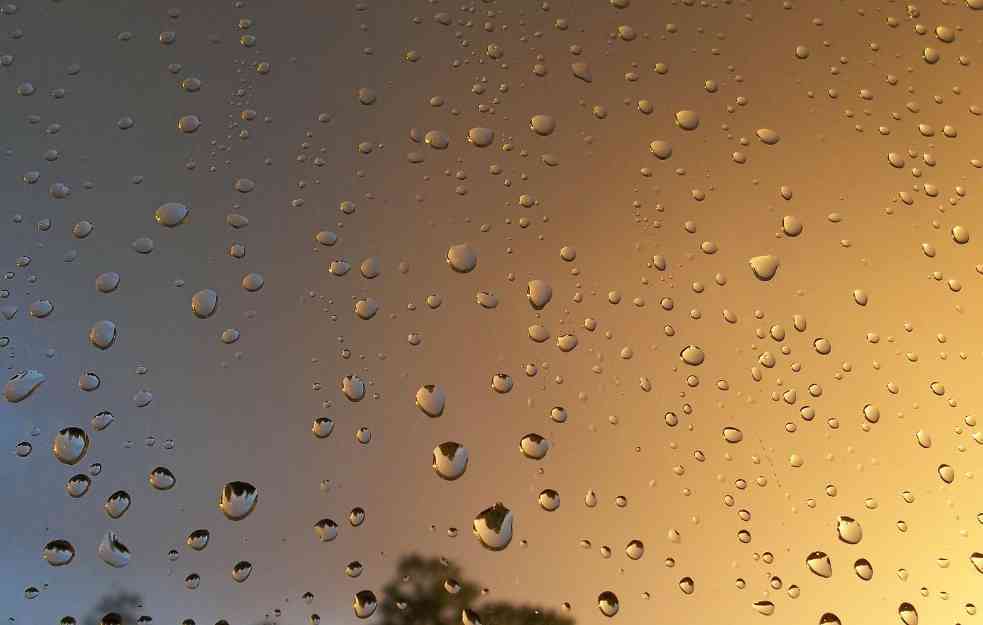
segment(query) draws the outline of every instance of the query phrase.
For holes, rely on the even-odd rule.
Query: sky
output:
[[[902,602],[914,604],[923,622],[972,622],[980,536],[975,374],[983,340],[976,326],[975,189],[979,101],[974,72],[980,13],[964,0],[907,9],[898,3],[585,0],[226,2],[213,6],[43,0],[0,9],[0,155],[0,347],[9,375],[35,369],[45,380],[21,401],[0,401],[2,532],[0,612],[21,624],[82,617],[107,593],[133,591],[156,622],[253,623],[269,614],[285,622],[356,623],[351,601],[360,591],[382,592],[406,555],[449,559],[486,592],[472,606],[498,601],[557,610],[578,622],[747,621],[773,615],[784,623],[896,622]],[[476,517],[498,503],[511,511],[511,540],[491,550],[472,531]],[[445,480],[434,469],[434,449],[446,441],[463,445],[469,462],[460,478]],[[219,508],[224,486],[235,481],[255,487],[255,508],[236,521]],[[51,448],[66,427],[82,427],[89,443],[75,465],[60,461]],[[130,551],[128,564],[114,569],[99,547],[109,531]],[[71,542],[76,556],[57,568],[40,556],[53,539]],[[446,398],[440,416],[427,415],[415,398],[429,384]],[[845,515],[863,526],[862,542],[848,545],[834,530]],[[106,499],[122,489],[133,502],[119,519],[106,514]],[[115,323],[116,339],[103,350],[90,331],[103,320]],[[195,314],[191,300],[204,289],[218,294],[212,314]],[[831,558],[833,575],[823,578],[805,563],[817,551]],[[80,473],[92,480],[85,496],[69,497],[65,482]],[[148,477],[159,466],[174,474],[173,488],[156,490]],[[188,209],[181,223],[168,224],[159,208],[172,202]],[[314,525],[326,518],[338,525],[335,540],[320,541]],[[519,443],[531,433],[548,441],[542,458]],[[204,550],[189,549],[187,536],[203,528],[211,535]],[[858,579],[853,564],[862,557],[874,564],[874,579]],[[764,280],[750,268],[761,256],[779,269]],[[327,417],[334,425],[323,439],[312,434],[314,419]],[[615,594],[618,614],[605,616],[598,597]],[[527,295],[546,283],[553,297],[543,306]],[[251,563],[249,579],[234,581],[235,564]],[[105,410],[114,418],[100,430],[92,418]]]

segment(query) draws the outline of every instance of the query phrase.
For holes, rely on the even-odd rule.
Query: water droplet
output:
[[[258,501],[258,490],[251,484],[240,481],[235,481],[227,483],[222,491],[219,507],[228,520],[237,521],[243,520],[253,512]]]
[[[89,447],[89,436],[82,428],[76,427],[66,427],[58,432],[54,438],[52,449],[54,457],[64,464],[69,465],[77,464],[85,455]]]
[[[538,495],[538,503],[543,510],[550,512],[557,510],[560,506],[560,496],[558,492],[552,489],[545,489]]]
[[[121,542],[117,534],[113,531],[107,531],[99,545],[97,551],[101,560],[112,567],[117,568],[125,567],[129,563],[131,556],[129,549]]]
[[[415,396],[416,406],[429,417],[440,417],[443,413],[446,401],[446,396],[443,390],[435,385],[430,384],[420,387]]]
[[[689,345],[680,352],[680,359],[685,363],[692,366],[696,366],[700,365],[704,362],[705,356],[703,349],[694,345]]]
[[[313,420],[312,429],[313,435],[317,438],[327,438],[331,433],[335,424],[332,419],[328,417],[318,417]]]
[[[513,387],[513,381],[510,375],[503,373],[497,373],[492,377],[491,388],[496,392],[502,394],[510,392]]]
[[[190,134],[196,132],[202,125],[200,118],[196,115],[192,114],[188,114],[180,117],[177,123],[177,127],[181,133]]]
[[[780,140],[780,136],[776,131],[766,128],[761,128],[756,131],[757,136],[761,142],[767,145],[776,145]]]
[[[470,245],[466,243],[452,245],[448,250],[446,256],[446,262],[456,273],[468,273],[475,269],[478,259],[476,254]]]
[[[723,430],[723,437],[726,442],[731,443],[740,443],[743,439],[743,432],[737,428],[731,427],[725,427]]]
[[[212,316],[217,309],[218,299],[218,295],[214,290],[208,289],[203,289],[194,294],[191,301],[192,307],[192,311],[197,318],[206,319]]]
[[[29,315],[33,318],[42,319],[48,317],[53,312],[54,308],[53,303],[47,299],[42,299],[31,303],[28,309]]]
[[[32,453],[33,447],[31,443],[27,441],[20,441],[15,447],[15,455],[20,458],[26,458]]]
[[[66,540],[60,539],[49,541],[43,548],[42,557],[48,564],[54,567],[58,567],[67,565],[72,562],[76,554],[75,548],[71,543]]]
[[[246,178],[240,178],[235,181],[234,185],[234,189],[240,193],[244,194],[249,193],[255,189],[255,182],[250,179]]]
[[[265,283],[265,279],[261,274],[253,272],[247,274],[242,278],[241,285],[243,289],[249,292],[255,292],[261,290]]]
[[[242,583],[248,579],[252,571],[252,564],[247,561],[239,561],[232,567],[232,579],[238,583]]]
[[[325,518],[318,521],[314,526],[315,533],[320,542],[328,542],[332,541],[337,537],[338,531],[338,525],[333,520]]]
[[[349,512],[348,519],[351,525],[354,527],[360,526],[364,522],[365,518],[365,510],[360,507],[355,507]]]
[[[170,490],[176,483],[176,479],[173,473],[167,468],[162,466],[158,466],[151,471],[149,475],[149,482],[152,488],[156,490],[163,491]]]
[[[186,543],[188,547],[195,551],[201,551],[205,549],[209,543],[210,539],[210,532],[205,529],[199,529],[190,532],[186,539]]]
[[[355,594],[352,605],[354,613],[358,618],[363,619],[371,617],[376,610],[378,603],[375,594],[369,590],[362,590]]]
[[[9,379],[4,388],[4,398],[11,403],[16,403],[25,399],[33,393],[46,379],[45,375],[35,370],[28,370],[20,371]]]
[[[607,617],[612,617],[616,615],[621,607],[617,596],[612,591],[605,591],[600,593],[597,600],[598,608],[603,615]]]
[[[448,480],[455,480],[462,476],[467,468],[469,460],[469,455],[467,449],[461,444],[454,442],[444,442],[434,448],[432,460],[432,469],[442,478]]]
[[[531,280],[527,286],[527,299],[534,310],[542,310],[550,301],[552,297],[552,287],[546,282],[542,280]]]
[[[495,135],[494,131],[488,128],[480,127],[472,127],[467,134],[468,142],[477,147],[486,147],[490,145],[494,142]]]
[[[125,490],[118,490],[108,497],[104,505],[104,509],[107,515],[113,519],[120,519],[127,511],[131,504],[131,497]]]
[[[89,341],[96,348],[104,350],[112,346],[116,339],[117,335],[117,327],[112,321],[106,320],[96,322],[90,329],[89,334]]]
[[[903,625],[918,625],[918,614],[916,608],[911,603],[903,602],[898,606],[898,615]]]
[[[775,606],[773,602],[765,600],[760,600],[762,601],[757,601],[752,604],[754,609],[760,614],[766,616],[770,616],[774,614],[775,610]]]
[[[536,114],[530,120],[530,129],[538,135],[543,136],[551,135],[556,130],[556,121],[552,116],[543,114]]]
[[[104,294],[113,292],[118,288],[121,279],[119,274],[115,272],[105,272],[97,276],[95,283],[96,288],[99,292]]]
[[[836,529],[838,537],[842,542],[849,544],[857,544],[862,541],[863,533],[862,528],[859,522],[848,516],[839,516],[837,520]]]
[[[91,485],[91,480],[86,474],[76,474],[68,479],[66,483],[66,491],[71,497],[76,498],[84,496],[88,491]]]
[[[778,270],[780,264],[779,257],[772,255],[762,255],[753,257],[749,260],[749,264],[755,276],[762,281],[769,281],[774,277]]]
[[[855,561],[854,566],[855,573],[861,580],[868,581],[873,577],[874,572],[871,564],[866,558],[860,558]]]
[[[513,530],[513,513],[501,503],[496,503],[495,505],[484,510],[477,515],[473,522],[473,532],[483,546],[490,550],[497,551],[505,549],[512,540]]]
[[[519,447],[522,454],[529,459],[540,460],[546,456],[551,447],[549,440],[535,433],[529,433],[520,440]]]
[[[642,558],[644,554],[644,544],[639,540],[635,539],[630,541],[625,548],[625,552],[628,558],[632,560],[638,560]]]
[[[672,145],[668,141],[660,140],[655,140],[650,143],[649,148],[650,152],[656,157],[661,160],[669,159],[672,155],[673,151]]]
[[[156,222],[161,225],[167,227],[176,227],[184,222],[190,212],[186,205],[176,202],[167,202],[156,209],[154,217]]]
[[[154,242],[151,238],[143,236],[145,237],[139,237],[132,242],[131,246],[134,251],[139,254],[149,254],[154,251],[155,246]]]
[[[832,568],[830,558],[826,553],[819,551],[814,551],[807,556],[806,563],[810,571],[819,576],[824,578],[828,578],[832,576]]]
[[[341,389],[343,394],[349,401],[358,402],[365,398],[366,390],[366,384],[361,378],[356,375],[347,375],[341,379]]]
[[[680,110],[675,114],[674,119],[676,126],[684,130],[691,131],[697,129],[700,123],[700,119],[699,114],[691,110]]]

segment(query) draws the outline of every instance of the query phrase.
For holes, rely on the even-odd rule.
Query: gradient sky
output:
[[[351,597],[364,588],[379,593],[402,555],[446,556],[497,599],[558,609],[567,602],[578,623],[599,622],[598,594],[617,593],[620,623],[755,621],[757,601],[772,601],[780,623],[813,624],[830,611],[846,623],[897,622],[900,602],[916,604],[922,622],[973,622],[965,604],[982,600],[970,553],[981,550],[976,362],[983,356],[975,208],[981,96],[976,66],[982,15],[962,0],[907,9],[895,2],[711,2],[495,1],[226,2],[211,6],[41,0],[0,10],[3,175],[0,179],[0,305],[17,314],[0,322],[9,373],[39,369],[47,381],[24,402],[0,404],[2,502],[0,606],[17,623],[39,623],[82,614],[113,588],[138,592],[156,622],[246,623],[280,608],[283,622],[354,622]],[[515,514],[515,537],[503,552],[486,551],[470,533],[474,516],[499,501]],[[260,503],[247,519],[230,522],[217,507],[223,485],[236,479],[256,485]],[[470,467],[459,481],[441,481],[430,466],[432,449],[447,440],[467,446]],[[82,426],[92,439],[86,458],[69,468],[49,453],[56,432]],[[114,529],[133,554],[129,566],[115,570],[98,559],[97,546]],[[444,415],[430,419],[413,404],[418,387],[436,383],[448,396]],[[52,539],[68,539],[78,551],[70,566],[51,568],[39,555]],[[454,273],[444,259],[449,247],[468,242],[479,261],[471,273]],[[119,327],[115,344],[104,352],[88,344],[89,328],[105,318]],[[185,203],[190,217],[173,229],[154,223],[154,211],[165,202]],[[838,542],[834,527],[840,514],[860,520],[865,536],[858,546]],[[547,437],[553,446],[542,461],[522,457],[518,442],[529,432]],[[206,320],[192,314],[191,295],[203,288],[219,293],[218,311]],[[107,496],[122,488],[134,498],[126,516],[112,521],[102,509]],[[68,498],[64,481],[101,463],[87,496]],[[773,280],[756,280],[747,260],[770,253],[781,260]],[[552,285],[552,302],[536,312],[525,295],[534,278]],[[366,399],[351,403],[339,390],[342,377],[355,374],[368,383]],[[834,573],[828,580],[809,572],[804,559],[814,550],[830,554]],[[178,478],[170,492],[152,491],[147,474],[162,464]],[[312,525],[324,517],[340,524],[337,540],[319,544]],[[183,544],[189,532],[210,529],[208,549],[194,553]],[[495,143],[482,149],[466,141],[475,126],[495,130]],[[114,270],[122,279],[115,293],[97,292],[96,276]],[[561,508],[546,513],[536,499],[547,487],[561,493]],[[548,137],[529,130],[533,115],[550,115],[557,127]],[[309,430],[318,415],[334,419],[332,436],[317,440]],[[367,297],[381,306],[369,321],[353,314],[353,303]],[[874,563],[875,579],[864,583],[851,570],[857,557]],[[678,356],[687,345],[701,346],[706,361],[690,367]],[[230,571],[240,559],[254,563],[251,578],[236,585]],[[674,125],[675,113],[692,110],[701,122],[690,132]],[[513,376],[510,393],[494,393],[490,379],[499,371]],[[111,427],[95,433],[90,418],[103,409],[116,415]],[[94,392],[79,391],[78,377],[91,370],[102,382]],[[671,159],[657,159],[648,146],[657,139],[673,144]],[[624,546],[637,538],[647,546],[641,561],[627,559]],[[445,150],[419,140],[430,130],[450,138]],[[240,286],[251,271],[265,278],[257,293]],[[555,337],[575,333],[577,349],[561,352]],[[32,319],[30,304],[47,299],[51,315]],[[804,224],[798,237],[781,230],[785,215]],[[186,114],[203,124],[189,135],[176,128]],[[494,310],[476,304],[479,290],[498,297]],[[574,62],[589,63],[591,82],[573,76]],[[543,344],[528,338],[535,323],[552,334]],[[152,254],[134,252],[138,237],[153,238]],[[726,443],[723,427],[741,428],[741,443]],[[554,405],[568,409],[566,424],[549,420]],[[72,234],[81,219],[95,226],[85,239]],[[338,234],[333,247],[314,240],[320,230]],[[359,269],[370,258],[381,270],[370,280]],[[760,128],[778,132],[775,146],[758,140]],[[353,507],[366,510],[362,526],[347,523]],[[353,559],[365,565],[357,580],[344,574]],[[862,417],[868,403],[881,411],[877,424]],[[693,596],[678,589],[683,576],[696,580]],[[352,265],[345,276],[330,273],[336,259]],[[241,332],[234,345],[219,340],[225,328]],[[951,485],[938,477],[942,463],[955,469]],[[183,587],[189,573],[202,576],[197,591]],[[954,241],[954,226],[969,230],[968,244]],[[34,446],[26,459],[14,454],[21,440]],[[918,430],[932,435],[930,448],[917,445]]]

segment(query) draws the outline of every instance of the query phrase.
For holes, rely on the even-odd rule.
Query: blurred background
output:
[[[983,571],[977,368],[983,349],[976,199],[983,104],[977,77],[983,3],[658,0],[236,2],[196,5],[37,0],[0,6],[0,264],[0,348],[8,370],[0,409],[1,611],[11,623],[319,623],[562,625],[614,622],[973,623]]]

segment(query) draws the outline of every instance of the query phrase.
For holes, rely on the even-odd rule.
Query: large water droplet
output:
[[[258,499],[258,490],[251,484],[240,481],[235,481],[227,483],[222,491],[219,507],[227,518],[233,521],[239,521],[244,519],[255,509]]]
[[[169,490],[175,486],[176,479],[173,473],[167,468],[162,466],[158,466],[151,471],[149,475],[149,483],[153,489],[163,491]]]
[[[695,591],[695,582],[692,578],[687,576],[680,579],[678,583],[679,588],[684,594],[688,595],[692,595]]]
[[[473,522],[473,532],[483,546],[490,550],[497,551],[505,549],[512,540],[513,530],[513,513],[501,503],[496,503],[495,505],[484,510],[477,515]]]
[[[543,114],[536,114],[530,120],[530,129],[539,136],[547,136],[553,133],[556,128],[556,121],[552,116]]]
[[[480,127],[473,127],[468,132],[468,142],[477,147],[487,147],[493,143],[495,135],[494,131],[488,128]]]
[[[126,513],[131,504],[131,497],[125,490],[118,490],[108,497],[104,505],[104,509],[107,515],[113,519],[118,519]]]
[[[859,522],[848,516],[839,516],[837,522],[836,528],[837,534],[840,540],[848,544],[857,544],[862,540],[863,534],[862,528]]]
[[[680,359],[685,363],[692,366],[697,366],[703,363],[705,358],[704,350],[696,345],[689,345],[680,352]]]
[[[898,615],[903,625],[918,625],[918,613],[915,607],[911,603],[903,602],[898,606]]]
[[[129,549],[121,542],[117,534],[112,531],[107,531],[99,545],[97,551],[101,560],[107,564],[115,568],[121,568],[125,566],[129,563],[131,556]]]
[[[868,581],[873,577],[874,572],[871,564],[866,558],[860,558],[855,561],[854,566],[855,573],[861,580]]]
[[[91,485],[91,479],[87,475],[79,473],[69,478],[66,483],[66,491],[71,497],[76,498],[84,496],[88,491]]]
[[[699,114],[691,110],[680,110],[675,114],[674,119],[676,126],[684,130],[690,131],[698,128],[700,121]]]
[[[188,547],[195,551],[201,551],[205,549],[209,543],[210,539],[210,532],[206,529],[199,529],[190,532],[186,539],[186,543]]]
[[[760,614],[766,616],[770,616],[774,614],[775,610],[775,606],[773,602],[765,600],[753,602],[752,607]]]
[[[338,525],[333,520],[325,518],[315,523],[314,528],[316,535],[321,542],[328,542],[332,541],[337,537],[338,531]]]
[[[375,594],[369,590],[362,590],[355,594],[352,605],[354,613],[358,618],[363,619],[371,617],[376,610],[378,603]]]
[[[741,442],[743,439],[743,433],[740,429],[732,427],[725,427],[722,432],[724,440],[729,443],[735,444]]]
[[[533,309],[538,310],[542,310],[550,301],[552,297],[552,288],[546,281],[536,279],[528,282],[527,289],[527,297],[529,302]]]
[[[492,378],[491,388],[496,392],[502,394],[510,392],[513,386],[513,381],[511,376],[505,373],[497,373]]]
[[[597,600],[599,610],[605,617],[612,617],[616,615],[620,608],[620,604],[617,595],[610,591],[605,591],[600,593]]]
[[[341,389],[343,394],[349,401],[358,402],[364,398],[366,393],[366,384],[361,378],[356,375],[347,375],[341,379]]]
[[[755,276],[762,281],[770,281],[776,274],[780,265],[779,257],[772,255],[762,255],[753,257],[749,260],[749,264]]]
[[[543,489],[538,496],[538,503],[543,510],[550,512],[557,510],[560,506],[560,495],[555,489]]]
[[[19,372],[10,378],[4,388],[4,397],[8,402],[15,403],[19,402],[31,395],[46,379],[45,375],[38,371],[33,369]]]
[[[477,255],[469,244],[461,243],[450,247],[446,254],[446,262],[456,273],[468,273],[476,268],[478,260]]]
[[[546,456],[551,447],[549,440],[539,434],[529,433],[520,440],[519,447],[521,452],[525,457],[536,460],[541,460]]]
[[[82,428],[76,427],[68,427],[59,431],[55,436],[52,447],[53,455],[61,462],[67,465],[73,465],[78,463],[85,455],[89,447],[89,436]]]
[[[432,466],[437,475],[447,480],[455,480],[461,477],[467,469],[469,458],[468,450],[461,444],[454,442],[444,442],[433,449]]]
[[[110,293],[115,291],[118,287],[121,281],[120,274],[113,272],[105,272],[98,275],[95,282],[96,289],[101,293]]]
[[[313,435],[317,438],[327,438],[331,433],[333,431],[334,423],[332,419],[328,417],[318,417],[313,420],[312,429]]]
[[[213,289],[203,289],[193,294],[191,302],[192,306],[192,310],[195,316],[201,319],[206,319],[210,317],[215,313],[218,303],[218,295]]]
[[[443,390],[439,386],[427,384],[423,386],[417,391],[415,399],[417,407],[428,416],[433,417],[440,417],[443,413],[446,401],[446,396]]]
[[[104,350],[112,346],[116,339],[117,335],[117,326],[111,321],[107,320],[103,320],[95,323],[91,328],[88,335],[90,343],[96,348]]]
[[[186,205],[176,202],[167,202],[156,209],[154,217],[157,223],[163,226],[170,227],[175,227],[183,223],[190,212]]]
[[[75,548],[71,543],[66,540],[60,539],[49,541],[43,548],[42,557],[49,565],[56,567],[67,565],[72,562],[76,554]]]
[[[247,580],[251,573],[253,568],[251,563],[247,561],[239,561],[232,567],[232,578],[236,583],[241,583]]]
[[[824,578],[828,578],[832,576],[832,567],[830,559],[826,553],[819,551],[814,551],[807,556],[806,561],[807,567],[815,574]]]

